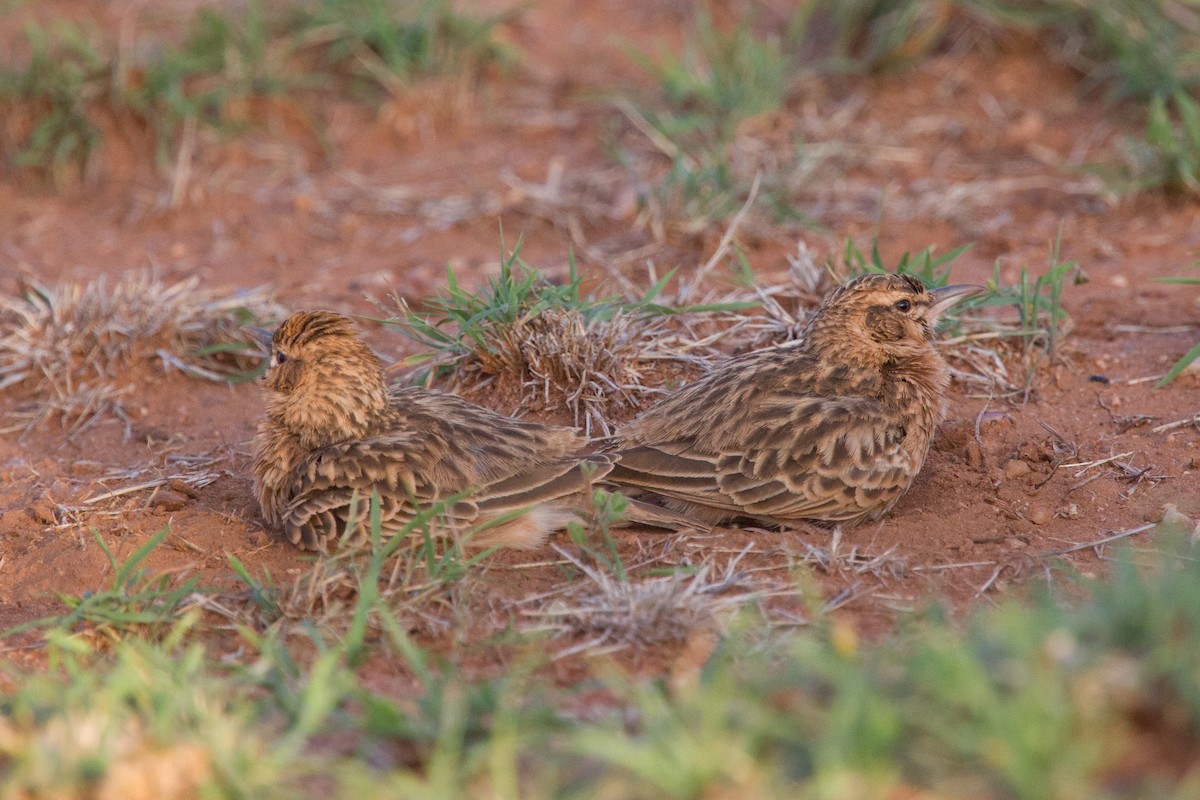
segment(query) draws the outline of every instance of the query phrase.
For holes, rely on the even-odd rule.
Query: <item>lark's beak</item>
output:
[[[261,350],[250,355],[258,355],[264,358],[270,358],[273,348],[273,332],[260,327],[248,326],[244,326],[240,329],[248,334],[261,346]]]
[[[931,324],[936,323],[940,317],[949,307],[966,298],[986,291],[986,287],[972,284],[959,284],[941,287],[930,291],[933,301],[926,312],[926,317]]]

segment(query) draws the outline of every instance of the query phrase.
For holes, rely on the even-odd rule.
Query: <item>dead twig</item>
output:
[[[1109,536],[1090,542],[1080,543],[1067,547],[1039,553],[1033,556],[1040,559],[1051,558],[1083,550],[1092,549],[1148,531],[1156,527],[1156,523],[1147,523],[1138,527],[1114,533]]]
[[[1191,426],[1200,429],[1200,414],[1192,417],[1185,419],[1157,426],[1151,430],[1155,433],[1162,433],[1182,427]]]

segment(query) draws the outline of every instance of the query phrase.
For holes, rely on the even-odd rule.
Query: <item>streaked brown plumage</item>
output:
[[[274,333],[260,329],[248,329],[272,354],[265,380],[267,412],[255,438],[254,484],[266,521],[302,548],[323,550],[344,531],[348,518],[359,520],[358,535],[366,536],[366,508],[373,491],[380,495],[384,534],[395,533],[414,517],[415,509],[467,491],[470,495],[452,504],[437,525],[464,531],[494,522],[471,538],[472,546],[536,547],[553,531],[575,517],[572,511],[592,479],[602,477],[611,466],[606,456],[579,457],[576,452],[586,441],[575,430],[516,420],[450,395],[417,388],[387,387],[380,361],[355,332],[348,318],[329,312],[315,311],[292,314]],[[359,503],[351,508],[356,491]]]
[[[928,292],[917,278],[872,274],[834,288],[811,319],[799,341],[735,357],[636,417],[618,432],[615,469],[606,478],[639,499],[655,499],[694,522],[711,525],[742,518],[784,527],[802,520],[851,523],[881,516],[903,495],[924,463],[934,431],[943,414],[948,369],[932,344],[937,317],[949,306],[983,287],[950,286]]]

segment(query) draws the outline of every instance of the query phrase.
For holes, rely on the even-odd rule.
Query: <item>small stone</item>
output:
[[[193,487],[185,481],[174,477],[167,482],[167,487],[171,490],[185,496],[190,499],[195,499],[199,497],[199,492]]]
[[[1050,508],[1039,504],[1031,507],[1028,514],[1030,521],[1037,525],[1043,525],[1051,521],[1054,516]]]
[[[46,525],[53,525],[58,523],[58,521],[55,504],[45,498],[43,498],[27,508],[26,513],[36,521],[41,524]]]
[[[1003,543],[1006,548],[1013,549],[1023,549],[1027,547],[1027,543],[1023,540],[1017,537],[1008,537],[1004,539]]]
[[[1006,464],[1004,470],[1004,475],[1005,479],[1010,481],[1022,478],[1030,474],[1031,470],[1029,464],[1022,460],[1018,459],[1011,459]]]
[[[977,443],[972,442],[967,446],[965,454],[966,463],[973,468],[978,468],[983,464],[983,459],[981,449]]]
[[[1066,506],[1060,508],[1055,512],[1056,516],[1067,519],[1075,520],[1081,518],[1081,513],[1078,505],[1074,503],[1071,503]]]
[[[159,491],[151,500],[149,504],[153,507],[164,511],[171,512],[179,511],[186,507],[188,503],[188,498],[184,495],[169,489]]]

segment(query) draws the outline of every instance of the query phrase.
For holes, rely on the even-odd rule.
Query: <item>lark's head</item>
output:
[[[866,361],[882,364],[899,362],[929,352],[939,318],[951,306],[967,297],[985,291],[983,286],[963,284],[928,290],[919,279],[908,275],[872,274],[851,280],[836,288],[826,297],[810,322],[805,336],[811,346],[858,354]]]
[[[387,408],[387,391],[380,361],[357,334],[351,321],[342,315],[325,311],[303,311],[291,315],[273,332],[260,328],[245,329],[269,354],[269,366],[261,381],[267,390],[268,417],[314,447],[363,436],[379,413]]]

